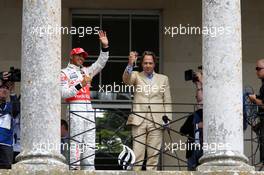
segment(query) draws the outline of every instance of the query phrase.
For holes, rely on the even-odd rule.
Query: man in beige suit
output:
[[[156,73],[154,71],[156,60],[155,53],[148,51],[144,51],[142,58],[142,65],[143,71],[141,72],[133,71],[133,65],[136,59],[136,55],[135,52],[131,52],[129,58],[128,65],[125,70],[123,76],[123,82],[128,85],[132,85],[134,90],[133,112],[129,117],[127,123],[128,125],[132,125],[133,149],[136,159],[134,170],[140,170],[145,156],[145,149],[147,149],[147,170],[157,170],[157,168],[161,146],[163,134],[162,129],[163,122],[162,118],[165,114],[171,120],[171,113],[167,113],[172,111],[171,104],[171,98],[169,82],[168,77],[164,75]],[[138,104],[143,103],[145,104]]]

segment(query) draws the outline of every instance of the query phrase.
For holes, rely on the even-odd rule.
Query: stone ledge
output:
[[[264,171],[236,172],[204,172],[192,171],[194,172],[186,171],[101,171],[103,170],[97,171],[56,171],[52,170],[42,171],[36,171],[34,172],[29,170],[22,172],[24,171],[8,170],[0,170],[0,175],[264,175]]]

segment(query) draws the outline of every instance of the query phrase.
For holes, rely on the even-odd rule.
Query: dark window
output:
[[[159,21],[157,17],[136,16],[135,16],[132,19],[132,50],[136,50],[140,53],[147,50],[152,51],[158,56],[159,56]]]
[[[100,27],[100,20],[99,16],[81,16],[77,15],[79,16],[74,16],[72,22],[74,27],[78,28],[79,27],[83,27],[87,29],[87,33],[89,34],[78,34],[72,35],[72,47],[81,47],[85,49],[88,53],[90,55],[98,55],[99,51],[100,51],[100,47],[98,39],[98,35],[96,35],[92,34],[96,31],[93,30],[97,28],[95,27]]]
[[[103,16],[102,23],[102,29],[105,30],[106,30],[109,40],[111,43],[111,55],[114,56],[123,56],[128,54],[129,50],[129,16],[114,16],[106,15],[108,16]]]
[[[160,48],[159,15],[155,15],[117,14],[94,14],[96,15],[88,14],[79,14],[75,13],[77,14],[73,14],[72,22],[72,26],[77,27],[87,27],[95,32],[97,30],[93,30],[97,27],[106,31],[108,36],[110,48],[110,57],[108,62],[105,67],[101,73],[94,77],[91,90],[95,91],[99,91],[99,85],[110,85],[117,84],[122,85],[122,75],[125,68],[127,64],[128,56],[130,50],[135,50],[139,53],[139,57],[146,50],[152,51],[156,54],[158,58],[158,62],[160,57]],[[98,38],[98,35],[93,33],[94,34],[85,34],[84,36],[77,34],[72,36],[72,47],[82,47],[87,51],[89,55],[89,59],[86,61],[85,66],[90,65],[98,58],[100,51],[100,46]],[[135,69],[140,71],[140,58],[137,62],[139,68]],[[157,63],[155,71],[158,72],[159,64]]]

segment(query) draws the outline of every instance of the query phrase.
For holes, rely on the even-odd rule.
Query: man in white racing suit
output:
[[[70,111],[70,154],[70,160],[71,168],[76,169],[94,170],[95,146],[96,133],[95,126],[95,118],[93,110],[91,105],[90,98],[90,87],[91,79],[103,69],[109,57],[108,40],[105,32],[99,30],[99,39],[102,45],[102,50],[96,62],[89,67],[83,67],[84,59],[88,57],[88,53],[81,48],[73,48],[70,54],[71,57],[70,62],[66,68],[62,69],[61,74],[61,89],[62,97],[65,101],[69,103],[67,115]]]

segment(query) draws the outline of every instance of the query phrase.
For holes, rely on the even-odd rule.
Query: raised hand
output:
[[[98,36],[99,34],[99,39],[101,43],[103,48],[107,48],[109,43],[108,40],[107,36],[105,31],[100,30]]]
[[[137,59],[137,57],[138,53],[134,51],[131,51],[129,54],[128,60],[129,58],[128,64],[132,66],[133,66],[133,65]]]
[[[9,76],[11,76],[11,74],[7,72],[3,72],[3,80],[8,80]]]

